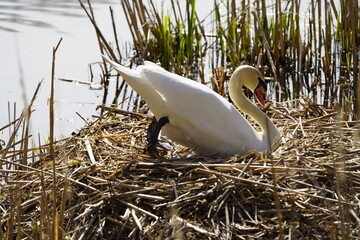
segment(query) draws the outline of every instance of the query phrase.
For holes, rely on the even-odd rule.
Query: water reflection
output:
[[[0,51],[4,57],[0,64],[0,110],[4,114],[0,114],[0,128],[9,123],[21,113],[25,103],[29,101],[40,79],[45,79],[34,105],[34,111],[31,118],[31,128],[34,136],[40,133],[42,140],[49,135],[48,99],[50,86],[52,49],[59,39],[64,38],[58,51],[56,62],[56,78],[63,78],[76,79],[87,82],[89,78],[88,64],[101,59],[98,44],[95,33],[91,24],[77,0],[62,0],[58,1],[44,0],[0,0]],[[102,91],[90,91],[88,86],[56,81],[55,86],[55,118],[55,132],[57,139],[67,136],[72,132],[84,125],[83,120],[78,117],[77,112],[86,119],[95,113],[96,105],[101,103]],[[112,33],[109,9],[110,4],[114,9],[115,15],[119,21],[127,21],[121,15],[120,3],[116,0],[100,1],[91,0],[97,21],[104,33]],[[7,141],[10,134],[7,130],[0,132],[0,139]],[[20,78],[24,78],[25,86],[20,85]],[[23,91],[28,99],[23,100]],[[19,68],[24,69],[21,74]]]
[[[20,32],[15,25],[18,24],[27,26],[31,26],[41,28],[52,28],[56,27],[48,22],[36,19],[36,13],[47,14],[53,16],[60,16],[74,18],[84,18],[85,16],[80,7],[78,2],[73,0],[65,1],[57,1],[41,0],[43,1],[25,0],[14,1],[10,0],[0,0],[0,31],[15,32]],[[103,5],[109,5],[114,3],[114,1],[92,1],[95,11],[98,4]]]
[[[11,17],[13,18],[8,18],[0,19],[0,22],[8,22],[12,23],[25,25],[38,27],[45,28],[53,28],[53,25],[50,24],[42,21],[40,21],[28,19],[21,17]],[[12,28],[3,27],[3,29],[9,31],[14,32],[18,32],[16,29]]]

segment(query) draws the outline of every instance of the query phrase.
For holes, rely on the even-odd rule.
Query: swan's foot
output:
[[[156,148],[156,144],[158,143],[158,137],[162,127],[166,124],[170,122],[169,121],[168,117],[161,117],[158,122],[155,118],[154,118],[148,129],[147,137],[148,143],[147,150],[150,155],[156,157],[160,157]]]

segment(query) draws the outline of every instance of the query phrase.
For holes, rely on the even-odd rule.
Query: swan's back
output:
[[[251,126],[242,116],[232,104],[209,88],[202,84],[166,71],[164,69],[160,70],[153,66],[143,65],[139,70],[144,80],[148,81],[153,87],[153,91],[156,91],[162,98],[164,102],[163,107],[163,111],[155,109],[155,112],[162,112],[162,116],[156,116],[158,119],[164,116],[169,118],[170,124],[164,126],[164,132],[167,136],[176,141],[188,146],[197,148],[201,152],[205,152],[209,150],[230,152],[223,149],[240,149],[243,147],[245,152],[249,150],[249,143],[257,141],[258,137]]]

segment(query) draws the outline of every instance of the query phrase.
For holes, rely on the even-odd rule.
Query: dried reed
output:
[[[103,116],[94,116],[94,120],[73,136],[54,144],[55,165],[50,158],[50,145],[39,146],[37,151],[28,151],[29,157],[35,161],[26,165],[13,163],[24,171],[0,171],[10,179],[0,190],[2,213],[0,233],[4,236],[31,236],[45,239],[51,236],[46,224],[50,219],[49,202],[56,203],[58,226],[64,237],[71,239],[91,239],[95,238],[118,239],[126,238],[139,239],[164,239],[182,236],[188,239],[216,239],[247,238],[274,239],[283,234],[284,238],[309,238],[356,239],[360,237],[359,226],[360,153],[358,146],[357,121],[343,121],[336,112],[332,112],[305,98],[299,101],[299,108],[287,108],[281,105],[268,106],[264,109],[282,131],[283,137],[280,148],[274,153],[263,154],[249,153],[244,156],[234,156],[226,158],[216,158],[209,156],[192,156],[190,150],[177,145],[165,138],[161,140],[163,159],[154,159],[142,152],[146,147],[146,129],[151,120],[150,116],[107,107]],[[57,186],[56,201],[52,199],[54,178]],[[3,163],[11,162],[11,153],[6,153],[3,158]],[[52,166],[55,166],[56,179],[53,175]]]

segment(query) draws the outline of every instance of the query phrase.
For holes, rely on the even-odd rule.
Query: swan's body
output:
[[[251,116],[260,124],[263,132],[256,132],[233,105],[221,96],[202,84],[169,72],[154,63],[146,62],[135,70],[129,69],[114,62],[104,57],[123,77],[128,84],[146,101],[150,109],[158,120],[164,117],[168,117],[168,123],[164,125],[162,129],[164,134],[171,139],[194,150],[198,153],[214,153],[231,155],[236,154],[243,154],[250,150],[254,150],[258,152],[267,151],[280,135],[279,131],[265,114],[246,98],[242,90],[244,84],[253,91],[258,85],[262,77],[259,71],[249,66],[242,66],[236,69],[229,83],[229,90],[230,96],[239,109]]]

